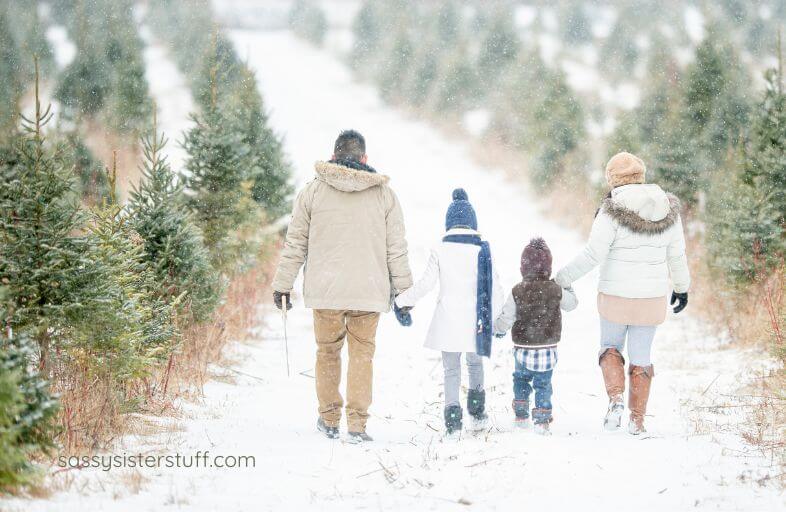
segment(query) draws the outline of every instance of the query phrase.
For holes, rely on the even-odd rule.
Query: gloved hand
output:
[[[410,313],[412,307],[400,307],[394,303],[393,304],[394,313],[397,319],[402,326],[407,327],[411,326],[413,322]]]
[[[675,314],[679,313],[687,307],[688,303],[688,292],[682,293],[673,292],[671,297],[670,304],[673,305],[677,303],[673,310]]]
[[[286,298],[287,311],[288,310],[292,309],[292,304],[290,298],[290,292],[285,292],[273,291],[273,299],[274,303],[278,309],[282,309],[282,297]]]
[[[506,334],[507,333],[501,332],[496,332],[495,334],[494,332],[494,337],[497,338],[504,338]]]

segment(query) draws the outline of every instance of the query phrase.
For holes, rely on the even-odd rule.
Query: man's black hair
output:
[[[360,133],[354,130],[346,130],[341,132],[335,142],[334,149],[335,160],[348,160],[356,162],[360,162],[362,158],[366,153],[365,139]]]

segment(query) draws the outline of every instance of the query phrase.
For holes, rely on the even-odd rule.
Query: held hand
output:
[[[671,298],[670,303],[672,306],[677,303],[673,310],[675,314],[679,313],[687,307],[688,303],[688,292],[682,293],[673,292]]]
[[[273,294],[273,299],[274,303],[279,310],[282,308],[282,298],[285,298],[286,302],[287,310],[292,309],[292,305],[290,297],[290,293],[286,292],[282,292],[274,291]]]
[[[559,272],[554,276],[554,281],[561,287],[567,289],[571,289],[571,285],[572,283],[570,282],[565,274],[561,272]]]

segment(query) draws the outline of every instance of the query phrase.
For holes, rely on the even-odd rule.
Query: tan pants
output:
[[[326,425],[337,427],[340,423],[343,400],[339,390],[341,378],[341,351],[346,337],[348,341],[349,362],[347,380],[347,396],[346,411],[349,431],[356,432],[365,431],[369,407],[372,401],[373,357],[375,350],[375,336],[380,314],[375,312],[370,312],[335,310],[314,310],[314,327],[317,349],[315,376],[320,415]]]

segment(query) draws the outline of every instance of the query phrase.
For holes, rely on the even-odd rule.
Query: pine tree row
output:
[[[79,124],[82,120],[97,119],[117,133],[135,136],[148,122],[152,108],[152,102],[149,95],[142,52],[144,45],[138,33],[134,12],[136,3],[131,0],[59,0],[53,4],[54,17],[65,21],[69,33],[76,46],[76,56],[58,78],[55,97],[65,107],[62,116]]]
[[[622,149],[639,153],[648,163],[652,179],[678,195],[687,205],[693,218],[703,221],[709,267],[733,285],[746,284],[764,278],[783,266],[783,257],[786,252],[786,203],[782,198],[786,177],[784,163],[786,144],[786,116],[781,71],[773,69],[765,72],[764,93],[757,92],[753,79],[730,42],[717,30],[711,30],[696,50],[695,60],[682,70],[677,63],[672,50],[664,41],[658,41],[649,58],[648,75],[652,78],[646,86],[639,107],[625,115],[607,148],[610,154]]]
[[[200,10],[205,16],[177,16],[187,2],[177,2],[158,23],[203,23],[208,27],[198,38],[181,26],[176,55],[181,66],[191,59],[189,77],[198,106],[193,125],[182,144],[189,155],[184,169],[171,169],[162,151],[167,141],[154,124],[142,139],[142,177],[124,205],[118,201],[115,168],[105,169],[81,142],[76,130],[63,134],[46,126],[53,116],[40,106],[38,72],[34,82],[36,109],[29,119],[18,114],[18,100],[8,106],[15,111],[0,144],[0,316],[3,329],[0,339],[0,488],[6,489],[32,482],[35,475],[29,456],[75,435],[91,445],[99,441],[102,424],[124,411],[134,411],[151,395],[150,373],[166,364],[178,347],[182,330],[210,319],[222,299],[226,280],[256,259],[260,226],[287,211],[289,171],[280,142],[270,128],[252,71],[239,61],[229,41],[212,26],[208,9]],[[77,123],[92,117],[111,123],[110,113],[124,112],[125,124],[114,127],[130,134],[140,130],[150,111],[139,42],[129,3],[107,18],[84,12],[82,0],[61,0],[54,3],[73,27],[96,29],[77,42],[77,56],[58,82],[58,95]],[[53,389],[63,392],[62,402],[71,404],[77,391],[101,402],[101,418],[87,418],[75,432],[67,412],[58,412]],[[20,90],[34,89],[23,81],[33,73],[19,74]],[[117,80],[138,85],[119,92]],[[27,69],[15,60],[13,69]],[[181,46],[199,41],[196,47]]]
[[[209,2],[205,0],[155,0],[150,3],[150,22],[154,32],[174,50],[174,58],[190,82],[199,110],[194,117],[195,127],[186,135],[184,146],[192,157],[187,161],[185,173],[186,187],[190,192],[190,206],[204,227],[206,243],[218,268],[228,269],[243,259],[244,254],[251,254],[248,237],[234,238],[229,235],[232,231],[247,232],[249,226],[276,219],[288,212],[288,199],[292,191],[288,182],[291,170],[284,156],[281,141],[269,126],[268,119],[253,71],[240,60],[231,42],[213,23]]]
[[[322,46],[325,39],[328,27],[326,15],[321,6],[314,0],[296,0],[292,5],[289,12],[289,24],[295,34],[315,45]]]
[[[546,65],[537,50],[523,45],[513,24],[512,5],[504,1],[476,9],[470,14],[455,1],[428,2],[365,0],[353,23],[354,45],[350,55],[351,64],[361,76],[371,79],[378,85],[383,99],[395,103],[404,103],[442,117],[458,116],[472,109],[484,109],[490,113],[492,133],[508,145],[526,150],[531,157],[529,164],[535,185],[546,186],[560,178],[571,161],[576,160],[585,136],[583,108],[569,87],[561,70]]]

